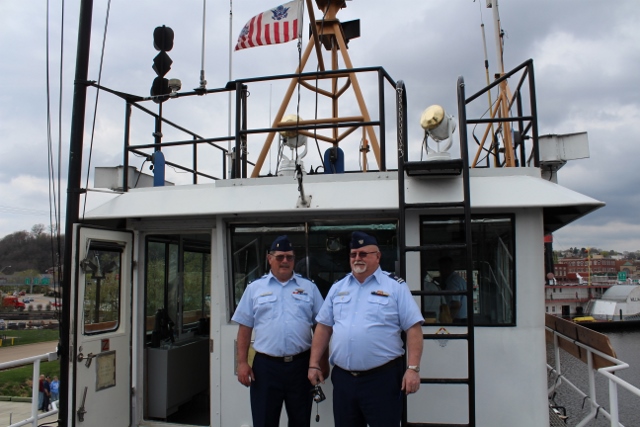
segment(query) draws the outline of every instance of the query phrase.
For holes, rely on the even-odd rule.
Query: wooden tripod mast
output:
[[[325,71],[322,49],[323,45],[330,53],[331,61],[331,70],[338,70],[339,53],[342,57],[346,70],[344,74],[333,74],[327,78],[331,80],[331,91],[326,91],[311,84],[306,80],[315,80],[316,76],[304,78],[298,77],[292,78],[279,109],[273,121],[272,127],[291,126],[291,122],[281,122],[296,87],[298,84],[332,100],[332,117],[328,118],[311,120],[299,120],[298,125],[302,127],[310,125],[335,124],[354,122],[371,122],[370,117],[356,74],[348,71],[353,69],[352,63],[347,50],[347,43],[341,22],[335,17],[341,8],[346,7],[346,0],[316,0],[318,8],[322,11],[324,18],[320,21],[316,21],[311,0],[305,0],[311,25],[311,36],[295,73],[302,73],[314,47],[318,60],[318,67],[320,71]],[[352,85],[360,111],[361,116],[339,117],[338,105],[339,98]],[[364,138],[363,145],[360,150],[362,154],[362,164],[366,171],[366,156],[370,147],[373,151],[374,156],[379,167],[381,163],[380,154],[380,149],[377,137],[372,126],[365,125],[364,130],[368,139]],[[299,134],[325,141],[335,147],[347,136],[357,129],[351,126],[340,135],[338,128],[333,128],[332,136],[320,135],[304,130],[297,130]],[[275,136],[277,132],[270,132],[263,146],[252,173],[251,177],[258,177]],[[347,80],[343,87],[338,87],[338,80],[346,76]]]

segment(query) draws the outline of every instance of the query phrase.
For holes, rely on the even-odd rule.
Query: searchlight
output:
[[[444,108],[438,105],[433,105],[424,110],[421,116],[420,123],[425,132],[426,147],[427,153],[427,160],[446,160],[451,158],[451,154],[447,151],[451,148],[452,142],[452,136],[456,128],[456,124],[453,116],[449,115],[445,112]],[[435,147],[431,147],[428,140],[429,136],[435,143]]]
[[[304,165],[302,158],[306,156],[307,152],[307,136],[299,134],[296,130],[284,130],[279,132],[281,137],[281,143],[279,151],[279,165],[277,174],[280,176],[294,176],[296,170],[296,166],[299,165],[304,174]],[[291,114],[284,117],[279,125],[284,126],[292,126],[300,122],[301,119],[296,114]],[[290,148],[290,158],[284,152],[285,147]],[[303,151],[299,154],[298,150],[302,147]]]

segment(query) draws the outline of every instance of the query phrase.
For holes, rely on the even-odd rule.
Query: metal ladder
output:
[[[472,252],[469,166],[467,142],[464,84],[461,76],[458,80],[458,110],[461,159],[420,161],[416,162],[408,162],[408,146],[406,110],[407,104],[405,87],[403,81],[398,81],[396,87],[397,102],[398,158],[399,229],[398,236],[400,275],[406,278],[407,266],[407,253],[457,249],[466,252],[465,260],[467,276],[467,291],[442,290],[434,291],[411,291],[414,296],[437,296],[466,295],[467,313],[467,323],[456,324],[456,326],[466,326],[467,333],[445,335],[448,340],[467,340],[467,378],[433,378],[421,377],[421,384],[466,386],[468,391],[468,424],[407,422],[407,397],[404,398],[404,409],[401,427],[437,427],[442,426],[475,427],[475,393],[474,342]],[[433,213],[443,209],[456,209],[464,213],[464,243],[435,244],[415,246],[406,246],[407,235],[406,216],[408,210],[420,210],[425,213]],[[441,203],[406,203],[405,180],[458,179],[462,175],[463,187],[461,201]],[[434,334],[423,334],[424,340],[433,340],[442,339],[442,335]]]

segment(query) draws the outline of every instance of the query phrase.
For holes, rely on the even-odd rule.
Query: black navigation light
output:
[[[154,80],[151,87],[150,94],[155,97],[154,102],[159,103],[164,102],[167,98],[171,91],[169,84],[169,80],[164,77],[170,70],[173,62],[167,53],[173,48],[174,37],[174,33],[172,29],[163,25],[154,29],[153,36],[153,44],[155,49],[159,51],[154,59],[152,68],[156,72],[157,76]]]

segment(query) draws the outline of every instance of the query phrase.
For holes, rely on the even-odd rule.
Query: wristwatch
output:
[[[412,370],[414,370],[416,372],[420,372],[420,366],[416,365],[410,365],[406,368]]]

